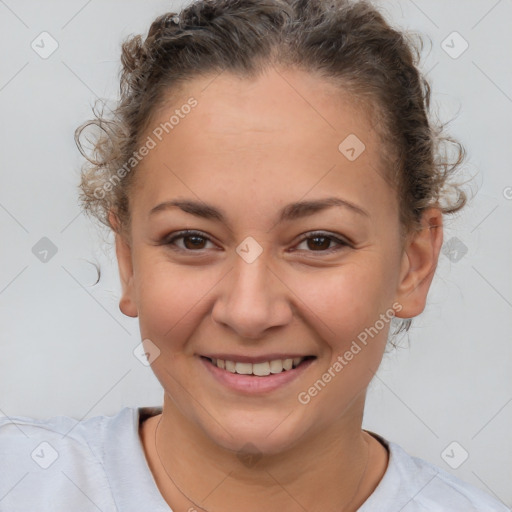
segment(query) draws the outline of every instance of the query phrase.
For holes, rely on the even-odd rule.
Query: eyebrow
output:
[[[335,206],[345,208],[364,216],[370,217],[369,213],[359,206],[346,200],[336,197],[329,197],[321,199],[306,201],[301,201],[288,204],[279,213],[278,222],[290,221],[305,217]],[[174,208],[178,208],[187,213],[203,218],[218,221],[227,224],[227,216],[223,211],[213,206],[200,201],[190,200],[181,200],[177,199],[164,202],[159,204],[150,210],[149,217],[159,212]]]

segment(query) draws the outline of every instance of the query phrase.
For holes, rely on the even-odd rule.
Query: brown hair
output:
[[[154,20],[145,39],[138,35],[128,38],[122,45],[120,91],[120,101],[107,117],[93,110],[96,118],[81,125],[75,132],[76,143],[87,160],[82,169],[80,200],[85,211],[110,228],[128,235],[130,223],[129,192],[135,176],[136,165],[127,170],[126,164],[136,152],[152,118],[165,101],[187,81],[200,76],[213,76],[226,70],[245,78],[255,78],[270,66],[289,66],[317,74],[337,85],[372,110],[372,117],[383,141],[388,171],[386,178],[395,185],[399,199],[401,224],[404,234],[418,228],[422,212],[432,205],[440,207],[444,214],[458,212],[468,199],[460,185],[448,182],[465,158],[464,148],[452,138],[443,135],[444,125],[431,123],[430,116],[430,84],[417,68],[423,43],[416,46],[410,34],[393,29],[372,4],[364,0],[197,0],[178,13],[167,13]],[[88,126],[99,128],[90,153],[84,149],[80,141],[81,132]],[[452,162],[444,149],[447,142],[457,149]],[[111,210],[119,221],[118,229],[108,220]],[[407,319],[398,331],[409,328],[411,320]]]

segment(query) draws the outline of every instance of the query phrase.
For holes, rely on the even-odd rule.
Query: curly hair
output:
[[[434,123],[429,119],[431,89],[428,81],[417,68],[423,43],[419,36],[417,46],[412,34],[392,28],[381,13],[367,0],[197,0],[178,13],[169,12],[154,19],[144,40],[141,35],[130,36],[122,44],[120,83],[120,99],[107,117],[93,108],[94,118],[76,129],[75,138],[78,148],[87,160],[82,169],[79,197],[84,211],[112,230],[129,236],[130,220],[130,189],[134,181],[142,137],[161,105],[187,81],[228,71],[244,78],[256,78],[270,66],[290,67],[317,74],[350,94],[369,112],[382,139],[388,179],[397,189],[402,233],[419,228],[422,212],[430,206],[437,206],[446,214],[455,213],[467,203],[467,197],[461,186],[450,179],[466,157],[464,147],[451,137],[444,135],[444,125]],[[83,130],[91,125],[98,129],[90,151],[85,150],[80,140]],[[445,148],[450,143],[456,150],[455,158],[450,159]],[[409,329],[411,319],[405,319],[397,332]],[[114,214],[117,223],[112,224],[110,214]]]

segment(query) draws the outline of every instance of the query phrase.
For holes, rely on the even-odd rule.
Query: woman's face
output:
[[[179,411],[181,419],[223,447],[236,450],[250,442],[259,452],[276,453],[334,426],[360,421],[367,387],[381,360],[394,308],[397,316],[408,317],[421,313],[431,277],[425,269],[426,286],[414,272],[427,267],[420,248],[402,253],[397,197],[383,176],[382,146],[370,120],[348,96],[314,76],[298,71],[271,71],[256,81],[243,80],[227,73],[189,82],[171,106],[162,109],[141,141],[151,147],[137,168],[136,185],[131,194],[132,248],[117,238],[117,251],[123,285],[122,312],[139,318],[141,332],[155,372],[165,391],[166,407]],[[281,370],[284,360],[307,357],[296,369]],[[195,234],[170,240],[186,228]],[[270,375],[242,375],[237,372],[261,373]],[[220,359],[216,367],[209,359]]]

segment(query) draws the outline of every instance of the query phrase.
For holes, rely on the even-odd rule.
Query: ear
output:
[[[439,255],[443,240],[442,211],[438,208],[429,208],[423,212],[420,229],[409,235],[404,248],[399,282],[397,290],[396,301],[402,305],[402,309],[395,314],[398,318],[411,318],[417,316],[424,310],[427,296],[438,262]]]
[[[115,240],[116,252],[122,289],[122,295],[119,303],[119,307],[122,313],[130,317],[138,317],[138,312],[135,300],[135,293],[133,281],[133,270],[131,246],[119,229],[119,222],[117,216],[111,211],[109,214],[109,220],[115,231]]]

